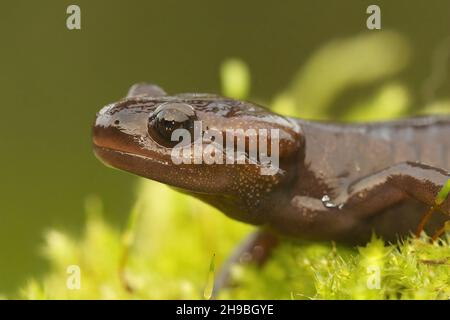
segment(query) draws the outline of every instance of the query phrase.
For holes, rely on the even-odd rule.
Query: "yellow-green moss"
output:
[[[22,298],[71,299],[204,299],[204,290],[208,283],[208,275],[212,256],[215,255],[218,267],[230,255],[233,249],[253,228],[228,219],[214,209],[196,200],[177,193],[162,185],[153,182],[141,181],[134,228],[121,232],[111,227],[105,220],[97,199],[88,201],[88,217],[85,230],[81,238],[72,237],[57,231],[49,231],[43,251],[50,264],[50,270],[42,279],[30,281],[20,293]],[[262,269],[251,266],[235,265],[232,270],[233,281],[238,285],[220,293],[219,298],[256,299],[382,299],[386,298],[419,299],[448,299],[450,295],[450,248],[448,238],[432,245],[425,239],[412,239],[400,244],[386,245],[380,239],[374,238],[365,247],[351,248],[330,243],[312,243],[287,241],[274,251],[273,256]],[[67,287],[67,268],[71,265],[78,265],[81,271],[81,288],[75,291]],[[379,289],[370,286],[371,271],[379,267],[380,281]],[[128,250],[128,259],[123,266],[124,284],[120,276],[122,256]],[[124,234],[133,239],[128,248]]]

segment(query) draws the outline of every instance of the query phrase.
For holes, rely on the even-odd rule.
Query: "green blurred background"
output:
[[[218,75],[221,62],[230,57],[239,57],[248,63],[252,77],[252,97],[259,101],[267,101],[289,84],[299,68],[323,45],[334,39],[366,32],[366,9],[369,4],[378,4],[382,8],[382,30],[396,30],[411,43],[412,55],[410,65],[397,76],[415,95],[411,105],[420,106],[440,97],[448,97],[450,85],[449,66],[447,62],[440,84],[430,97],[424,90],[424,82],[431,75],[434,58],[450,35],[450,1],[282,1],[123,1],[42,1],[4,1],[1,5],[0,33],[2,42],[0,53],[0,76],[2,123],[0,127],[1,143],[0,172],[0,293],[8,293],[17,289],[31,274],[36,275],[46,268],[38,253],[43,231],[56,226],[76,234],[84,223],[83,202],[89,194],[99,195],[104,201],[109,220],[116,226],[123,226],[132,203],[135,178],[128,174],[107,169],[95,159],[91,150],[90,129],[96,111],[102,106],[123,96],[131,84],[140,81],[151,81],[159,84],[170,93],[194,91],[219,92],[220,84]],[[79,4],[82,12],[82,31],[66,30],[66,7],[71,4]],[[337,109],[358,97],[373,94],[374,86],[350,88],[333,102]]]

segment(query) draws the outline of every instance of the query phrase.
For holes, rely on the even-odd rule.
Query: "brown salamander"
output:
[[[393,121],[350,124],[313,121],[283,117],[255,104],[208,94],[181,94],[169,96],[158,86],[146,84],[132,86],[127,98],[104,107],[98,114],[93,129],[93,142],[96,155],[109,165],[177,188],[218,208],[231,218],[264,227],[273,234],[312,240],[331,240],[358,243],[368,240],[373,232],[390,241],[415,230],[423,213],[435,203],[436,196],[450,176],[450,116],[427,116]],[[173,144],[169,136],[178,128],[192,130],[194,121],[202,121],[203,128],[213,128],[225,134],[226,129],[279,129],[279,169],[275,175],[262,175],[258,161],[245,164],[174,164],[170,157]],[[450,213],[450,201],[448,197],[440,206],[439,211],[429,221],[426,229],[433,234]],[[267,232],[248,241],[247,249],[257,243],[268,245]],[[212,139],[205,139],[201,143],[210,146]]]

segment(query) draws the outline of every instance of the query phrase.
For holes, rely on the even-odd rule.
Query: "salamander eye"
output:
[[[190,105],[183,103],[176,103],[168,102],[159,106],[150,117],[148,123],[148,131],[151,137],[158,143],[166,147],[172,147],[178,144],[180,141],[172,141],[172,134],[177,129],[183,129],[188,130],[191,136],[191,142],[194,135],[194,122],[197,118],[193,109]]]

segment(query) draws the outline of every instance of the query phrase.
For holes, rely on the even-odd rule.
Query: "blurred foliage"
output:
[[[291,97],[293,101],[291,110],[285,110],[291,115],[306,118],[315,118],[328,119],[332,114],[332,102],[345,90],[356,85],[360,86],[378,81],[393,75],[405,68],[411,55],[409,44],[398,34],[390,32],[364,34],[351,38],[334,40],[323,47],[310,59],[294,78],[292,83],[282,95]]]
[[[230,97],[237,99],[244,99],[248,96],[250,88],[250,73],[248,68],[246,64],[242,61],[238,59],[234,58],[235,59],[229,59],[224,62],[221,67],[220,74],[222,86],[222,92],[225,96]]]
[[[107,223],[103,217],[101,202],[95,198],[90,198],[87,202],[87,224],[83,236],[78,240],[58,231],[47,232],[44,254],[49,259],[51,272],[41,282],[31,281],[22,292],[22,297],[33,298],[53,298],[120,299],[125,298],[160,299],[202,299],[206,284],[212,256],[217,255],[216,263],[220,265],[243,235],[249,232],[251,227],[230,220],[214,209],[197,200],[172,191],[166,186],[141,179],[137,201],[130,216],[130,221],[135,219],[135,223],[131,223],[123,233],[118,232]],[[68,290],[66,286],[67,275],[66,270],[68,265],[78,265],[81,270],[81,290]],[[127,292],[127,287],[132,288],[133,293]]]
[[[80,299],[201,299],[210,295],[210,270],[214,264],[218,266],[230,255],[233,249],[253,228],[224,217],[220,212],[194,199],[175,192],[160,184],[141,180],[136,204],[131,213],[127,228],[122,233],[105,222],[100,200],[91,197],[87,202],[88,217],[85,232],[81,237],[70,236],[63,232],[52,230],[47,233],[44,254],[50,263],[49,272],[42,279],[29,281],[20,294],[21,298]],[[220,293],[219,298],[264,299],[448,299],[450,295],[450,238],[431,244],[425,236],[421,239],[410,239],[398,244],[385,245],[383,241],[375,237],[364,247],[352,248],[330,243],[313,243],[286,241],[276,249],[272,258],[261,270],[249,265],[235,265],[231,271],[235,286]],[[353,38],[333,41],[320,49],[295,76],[291,85],[271,102],[272,109],[280,113],[309,118],[345,120],[349,121],[389,119],[411,114],[413,95],[395,76],[408,65],[410,50],[407,41],[393,32],[363,34]],[[238,59],[225,61],[220,71],[224,94],[238,98],[246,98],[250,89],[250,73],[246,64]],[[374,94],[362,101],[355,101],[343,112],[338,113],[329,106],[347,89],[368,84],[380,84]],[[81,290],[69,290],[66,285],[68,275],[66,271],[68,265],[78,265],[81,270]],[[450,112],[448,97],[423,107],[418,112]],[[380,270],[381,281],[378,289],[369,289],[368,282],[373,268]]]
[[[318,50],[293,79],[292,84],[284,91],[275,97],[271,104],[273,109],[281,114],[310,119],[354,121],[387,120],[418,113],[426,114],[439,113],[450,113],[450,102],[448,98],[431,102],[427,105],[418,108],[413,108],[413,102],[415,98],[406,86],[398,80],[392,80],[409,66],[411,51],[409,43],[399,34],[392,32],[362,34],[356,37],[336,40],[327,44]],[[362,100],[356,100],[342,110],[333,108],[333,103],[348,90],[359,88],[366,85],[374,85],[375,89],[373,94]],[[448,59],[450,52],[450,46],[440,54],[445,56],[447,60],[438,60],[442,63],[435,68],[429,79],[439,79],[433,82],[433,90],[427,88],[427,95],[432,96],[446,78],[441,75],[448,68]]]

